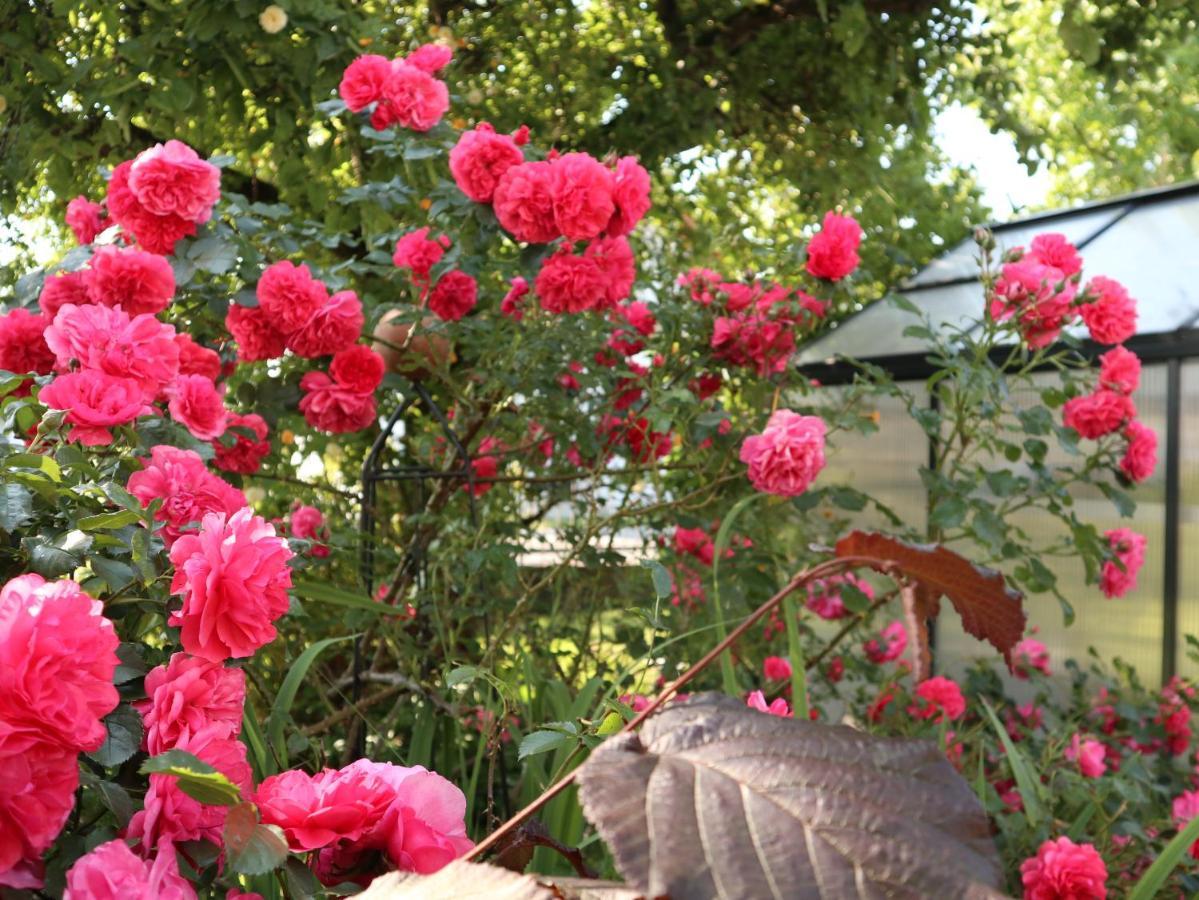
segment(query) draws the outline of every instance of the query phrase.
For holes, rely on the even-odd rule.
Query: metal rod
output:
[[[1181,464],[1180,453],[1182,414],[1182,359],[1174,358],[1167,365],[1165,472],[1165,484],[1163,586],[1162,681],[1167,681],[1176,673],[1177,659],[1179,586],[1181,493]]]

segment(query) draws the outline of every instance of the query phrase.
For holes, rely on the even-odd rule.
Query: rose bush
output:
[[[1101,534],[1061,498],[1080,485],[1098,485],[1123,509],[1126,487],[1153,473],[1157,438],[1136,416],[1135,301],[1103,275],[1082,284],[1082,259],[1062,236],[1047,234],[997,257],[989,235],[979,234],[985,291],[977,324],[949,331],[913,324],[936,343],[935,410],[866,363],[849,389],[824,392],[790,364],[795,348],[876,288],[859,266],[862,240],[886,241],[842,210],[830,212],[796,255],[735,279],[699,266],[675,235],[642,225],[651,203],[667,196],[635,158],[542,147],[527,128],[451,120],[450,49],[430,44],[401,57],[361,56],[324,110],[329,134],[391,164],[390,180],[358,183],[350,171],[329,206],[355,207],[362,229],[345,234],[220,189],[220,164],[172,140],[114,168],[104,198],[73,200],[66,221],[81,245],[21,280],[0,323],[4,551],[0,577],[0,885],[79,897],[345,893],[389,869],[436,872],[645,707],[656,686],[699,657],[795,569],[817,564],[862,515],[880,515],[896,537],[954,544],[1028,595],[1033,623],[1049,614],[1036,595],[1066,596],[1041,558],[1068,546],[1095,590],[1117,599],[1134,585],[1146,540],[1128,527]],[[828,572],[723,655],[711,682],[763,712],[933,739],[972,781],[998,833],[1011,887],[1033,897],[1099,896],[1139,870],[1194,813],[1190,686],[1150,692],[1126,669],[1074,670],[1067,702],[1048,679],[1061,666],[1025,630],[1018,593],[991,600],[1004,628],[974,625],[1036,693],[1019,701],[989,664],[956,679],[930,671],[927,625],[937,608],[900,569]],[[938,448],[920,478],[929,492],[929,523],[822,476],[842,437],[875,431],[874,399],[898,395]],[[545,825],[558,841],[579,843],[584,825],[569,793],[544,808]],[[1014,511],[1033,508],[1061,525],[1048,546],[1010,524]],[[1074,330],[1080,322],[1106,351],[1096,367]],[[545,872],[565,865],[540,845],[533,864]],[[1066,464],[1049,463],[1050,439],[1075,454]]]

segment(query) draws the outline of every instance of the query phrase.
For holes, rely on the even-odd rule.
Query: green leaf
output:
[[[867,503],[867,497],[861,491],[845,486],[830,486],[827,490],[826,494],[829,500],[837,507],[844,510],[854,512],[863,510]]]
[[[51,543],[33,542],[30,557],[31,568],[37,573],[47,578],[55,578],[71,572],[83,563],[83,555],[92,545],[92,537],[79,530],[73,530],[55,538]]]
[[[278,826],[262,824],[258,820],[257,810],[254,804],[246,802],[235,805],[227,815],[224,830],[224,843],[227,863],[233,872],[250,876],[264,874],[284,864],[288,857],[288,846],[282,830]]]
[[[140,714],[129,705],[121,704],[104,719],[107,735],[104,742],[99,749],[86,755],[102,766],[114,767],[131,758],[140,748],[143,732],[143,726]]]
[[[988,701],[982,697],[982,703],[992,725],[1003,746],[1023,803],[1024,814],[1030,826],[1035,829],[1043,816],[1041,809],[1039,789],[1040,785],[1020,750],[1014,744]]]
[[[937,502],[930,517],[930,524],[938,528],[945,529],[954,528],[961,524],[964,519],[967,509],[964,499],[957,496],[949,496],[941,499]]]
[[[4,463],[7,467],[32,469],[40,471],[55,482],[61,482],[62,478],[61,468],[56,460],[46,455],[31,453],[19,453],[6,458]]]
[[[568,734],[560,731],[546,730],[540,730],[531,733],[523,738],[520,743],[518,753],[518,759],[523,760],[530,756],[575,746],[578,739],[577,735]]]
[[[32,520],[32,494],[27,488],[15,483],[5,483],[0,498],[0,529],[11,532]]]
[[[88,561],[89,566],[95,574],[105,582],[110,592],[117,592],[131,584],[137,575],[136,571],[126,563],[99,556],[91,556]]]
[[[1189,849],[1199,837],[1199,816],[1189,822],[1169,843],[1151,866],[1147,869],[1128,896],[1128,900],[1150,900],[1163,895],[1162,888],[1169,876],[1180,863]]]
[[[209,236],[193,242],[188,251],[187,257],[196,267],[213,274],[224,274],[234,267],[237,261],[237,251],[235,246],[216,236]]]
[[[660,600],[670,596],[673,588],[673,582],[669,571],[660,563],[655,560],[641,560],[641,566],[650,570],[656,597]]]
[[[124,684],[142,677],[148,672],[147,666],[142,656],[142,645],[138,643],[123,642],[117,647],[118,665],[114,671],[113,682],[116,685]]]
[[[128,509],[123,509],[117,511],[82,517],[76,523],[79,528],[84,531],[107,530],[113,530],[142,521],[138,513]]]
[[[297,693],[310,668],[320,653],[333,644],[351,639],[353,635],[321,640],[307,647],[292,664],[277,694],[267,721],[267,734],[269,743],[281,767],[288,768],[288,752],[284,734],[284,729]]]
[[[302,860],[293,856],[289,856],[285,863],[284,875],[290,895],[297,900],[309,900],[313,898],[326,896],[325,889],[317,879],[309,866],[305,865]]]
[[[384,614],[400,614],[402,611],[394,607],[371,599],[360,594],[329,585],[310,582],[293,583],[292,592],[300,597],[318,602],[371,612],[377,615]]]
[[[730,541],[732,527],[739,515],[753,502],[764,495],[753,492],[737,502],[723,519],[717,533],[714,544],[714,555],[712,568],[713,588],[713,608],[715,613],[718,639],[723,640],[727,635],[724,613],[720,598],[719,566]],[[730,651],[726,649],[720,656],[723,691],[730,696],[739,696],[740,693],[735,674]]]
[[[186,794],[201,803],[206,805],[233,806],[241,801],[241,790],[222,773],[190,753],[180,750],[171,750],[146,760],[139,769],[140,774],[164,774],[177,776],[179,788]]]
[[[480,670],[474,666],[460,666],[450,671],[446,677],[446,684],[448,688],[453,688],[470,683],[479,676]]]

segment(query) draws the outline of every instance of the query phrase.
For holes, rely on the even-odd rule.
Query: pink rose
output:
[[[177,333],[174,340],[179,349],[179,374],[185,375],[194,374],[203,375],[215,381],[221,376],[222,368],[220,356],[216,351],[198,344],[190,335],[183,333]]]
[[[432,75],[438,72],[450,63],[453,57],[453,49],[446,45],[437,43],[423,44],[404,58],[402,62],[415,67]]]
[[[1104,745],[1099,741],[1092,739],[1084,739],[1079,733],[1072,734],[1071,744],[1064,750],[1064,756],[1066,760],[1077,763],[1081,774],[1089,778],[1097,778],[1103,775],[1106,770],[1105,758],[1106,754]]]
[[[395,788],[394,798],[380,826],[388,835],[386,848],[388,856],[397,869],[425,874],[436,872],[454,859],[464,855],[474,844],[465,834],[466,799],[462,791],[442,776],[430,771],[418,771],[407,774]]]
[[[276,632],[273,622],[288,611],[291,574],[287,562],[293,556],[286,543],[266,521],[247,507],[230,516],[218,512],[205,515],[199,533],[182,535],[171,548],[170,559],[176,569],[170,591],[183,596],[183,609],[171,615],[170,624],[181,627],[181,644],[188,653],[219,663],[230,657],[247,657],[274,639]]]
[[[382,98],[383,87],[391,73],[391,61],[383,56],[371,54],[357,57],[345,70],[337,91],[350,111],[356,113]]]
[[[883,629],[880,636],[881,640],[872,638],[864,643],[863,648],[868,659],[875,664],[881,664],[899,659],[906,649],[908,640],[906,629],[901,622],[892,622]]]
[[[371,426],[377,418],[377,405],[373,392],[363,392],[350,389],[340,384],[323,372],[310,371],[301,378],[301,388],[304,394],[299,407],[307,422],[314,427],[329,433],[346,433],[359,431]]]
[[[101,844],[78,859],[67,873],[64,900],[196,900],[196,894],[190,883],[179,874],[174,848],[168,845],[162,847],[151,863],[135,855],[124,841],[118,839]]]
[[[1028,679],[1032,671],[1038,671],[1047,676],[1052,674],[1049,665],[1049,655],[1046,646],[1041,642],[1032,638],[1024,638],[1012,648],[1013,673],[1017,678]]]
[[[75,360],[87,374],[102,372],[112,376],[133,379],[140,385],[145,399],[150,402],[177,376],[179,365],[179,351],[174,328],[159,321],[152,315],[142,314],[131,317],[121,310],[93,304],[77,306],[67,304],[60,308],[44,334],[46,343],[55,354],[59,370],[70,370]]]
[[[1127,396],[1105,388],[1099,388],[1092,394],[1070,399],[1063,407],[1063,421],[1066,426],[1074,429],[1083,438],[1096,439],[1119,430],[1136,415],[1136,409],[1132,400]]]
[[[34,573],[11,579],[0,591],[0,721],[75,751],[95,751],[103,742],[107,732],[101,720],[118,705],[118,696],[111,679],[117,663],[116,649],[119,643],[111,622],[103,616],[103,604],[84,593],[76,582],[65,579],[49,582]]]
[[[1101,856],[1091,844],[1076,844],[1065,836],[1052,840],[1047,840],[1041,844],[1035,856],[1024,861],[1020,868],[1025,900],[1105,900],[1107,871]]]
[[[1057,339],[1061,330],[1073,317],[1072,305],[1077,287],[1061,270],[1038,261],[1035,257],[1029,256],[1004,265],[996,282],[990,306],[990,313],[997,321],[1016,315],[1017,326],[1028,345],[1035,349],[1047,346]]]
[[[1179,830],[1183,828],[1199,814],[1199,790],[1186,790],[1172,800],[1172,817]],[[1195,841],[1189,849],[1189,854],[1192,858],[1199,859],[1199,841]]]
[[[178,140],[170,140],[142,152],[133,161],[128,178],[129,187],[143,208],[157,216],[174,216],[201,225],[210,219],[212,210],[220,196],[220,169],[203,159],[191,148]]]
[[[172,419],[184,425],[193,436],[200,440],[211,441],[223,434],[227,426],[227,414],[221,394],[212,380],[202,375],[179,375],[168,389],[169,400],[168,407]]]
[[[375,391],[381,383],[385,372],[385,362],[380,354],[364,345],[352,345],[336,354],[330,364],[329,374],[337,384],[348,390],[366,394]]]
[[[130,476],[127,488],[147,508],[155,500],[163,501],[154,514],[155,520],[165,523],[162,533],[168,549],[187,526],[199,522],[210,512],[221,512],[231,515],[247,505],[243,492],[210,472],[198,454],[192,451],[164,445],[152,447],[150,460],[144,462],[144,468]]]
[[[77,241],[81,245],[91,244],[99,233],[103,231],[107,226],[102,206],[89,200],[84,196],[80,195],[71,200],[68,204],[65,219],[66,223],[71,229]]]
[[[1101,573],[1100,584],[1102,592],[1109,599],[1123,596],[1136,588],[1138,572],[1143,565],[1146,543],[1145,537],[1127,528],[1119,528],[1104,532],[1111,550],[1115,558],[1104,563]]]
[[[849,612],[845,605],[841,595],[841,585],[849,585],[862,593],[869,599],[873,599],[873,589],[869,583],[850,573],[842,575],[833,575],[818,580],[809,585],[806,607],[825,620],[836,620],[845,617]]]
[[[40,857],[52,844],[65,824],[74,804],[79,771],[76,751],[55,738],[44,740],[24,726],[11,724],[0,717],[0,886],[20,889],[41,888],[43,866]]]
[[[449,107],[449,94],[446,84],[419,67],[397,60],[392,62],[392,71],[384,83],[379,103],[371,119],[372,127],[382,130],[395,124],[420,132],[427,132],[439,122]]]
[[[152,756],[186,743],[192,736],[204,732],[215,738],[234,738],[241,733],[245,695],[245,675],[241,669],[225,667],[211,661],[176,652],[166,665],[157,666],[146,675],[144,685],[147,699],[133,703],[144,719],[145,733],[144,746]]]
[[[714,560],[714,542],[704,529],[700,528],[689,529],[677,527],[674,534],[674,546],[675,552],[681,555],[691,555],[706,566],[711,566]]]
[[[1025,255],[1044,265],[1058,269],[1065,276],[1077,275],[1082,270],[1082,260],[1074,246],[1061,233],[1044,233],[1034,237],[1028,251]]]
[[[1125,428],[1124,435],[1128,443],[1119,465],[1120,469],[1129,480],[1135,483],[1143,482],[1153,475],[1157,464],[1157,435],[1153,428],[1133,419]]]
[[[564,247],[543,261],[534,284],[542,308],[551,313],[576,313],[596,308],[604,304],[608,295],[609,282],[595,257],[575,256]]]
[[[39,306],[43,314],[52,319],[63,305],[70,304],[78,306],[85,305],[93,302],[89,289],[90,270],[83,270],[74,272],[63,272],[48,276],[45,281],[39,297]]]
[[[952,680],[943,676],[935,676],[921,682],[914,691],[916,700],[908,709],[909,714],[918,719],[934,719],[939,722],[947,720],[957,720],[965,714],[966,703],[959,686]]]
[[[634,255],[626,237],[598,238],[587,246],[583,256],[595,260],[605,282],[604,297],[605,305],[614,307],[629,296],[635,280],[636,274]]]
[[[118,165],[113,171],[109,182],[106,205],[112,219],[135,240],[137,244],[148,252],[166,255],[172,254],[179,239],[196,234],[196,222],[174,213],[162,215],[155,214],[143,205],[129,185],[133,161],[129,160]]]
[[[531,243],[546,243],[560,236],[561,232],[554,218],[554,175],[549,162],[525,162],[505,170],[497,182],[493,197],[494,210],[501,226],[519,241]]]
[[[756,690],[747,695],[747,706],[760,712],[779,717],[792,717],[792,712],[786,700],[782,697],[778,697],[768,705],[762,691]]]
[[[1136,334],[1137,311],[1136,302],[1119,282],[1104,276],[1096,276],[1087,284],[1085,296],[1096,298],[1079,309],[1093,340],[1101,344],[1121,344]]]
[[[856,269],[860,261],[858,250],[862,236],[862,231],[855,218],[828,212],[824,218],[822,228],[808,243],[806,269],[813,277],[836,281],[844,278]]]
[[[636,331],[643,336],[649,336],[653,334],[657,324],[656,319],[646,303],[639,301],[635,301],[620,307],[618,311],[621,317]]]
[[[262,458],[270,453],[270,442],[266,440],[269,430],[266,421],[260,416],[254,413],[243,415],[230,413],[226,420],[226,431],[220,438],[212,442],[215,451],[214,466],[224,471],[252,475],[260,470]]]
[[[112,307],[119,306],[129,316],[160,313],[168,306],[175,292],[175,278],[171,266],[163,257],[135,249],[106,246],[97,249],[89,264],[88,290],[93,302]]]
[[[38,400],[47,407],[67,411],[65,422],[69,426],[68,439],[89,446],[104,446],[113,442],[111,427],[130,423],[142,415],[150,415],[155,411],[144,402],[142,388],[132,379],[113,376],[96,370],[60,375],[40,390]]]
[[[1121,345],[1113,348],[1100,356],[1100,384],[1104,387],[1126,395],[1134,393],[1138,387],[1141,370],[1141,363],[1138,356]]]
[[[825,424],[820,417],[799,415],[789,410],[779,409],[773,413],[763,434],[747,437],[741,447],[740,460],[748,465],[748,477],[757,490],[781,496],[797,496],[803,493],[824,467]]]
[[[459,189],[474,202],[491,203],[498,178],[510,168],[523,162],[523,154],[511,137],[497,133],[488,122],[479,123],[473,130],[463,132],[449,154],[449,165],[451,173]]]
[[[230,306],[224,323],[238,345],[238,359],[242,362],[252,362],[274,359],[282,356],[286,347],[287,336],[275,328],[261,308],[248,308],[235,303]]]
[[[777,318],[751,310],[732,317],[721,316],[715,319],[710,343],[716,359],[735,365],[752,369],[762,376],[783,371],[795,349],[794,324],[785,313]]]
[[[520,276],[515,276],[510,283],[510,288],[502,300],[500,308],[502,314],[519,322],[523,319],[522,301],[529,292],[530,288],[526,279]]]
[[[615,211],[614,192],[615,178],[609,169],[586,153],[566,153],[551,162],[553,209],[555,222],[559,231],[571,241],[586,241],[596,237],[604,230]]]
[[[396,267],[410,269],[417,283],[426,284],[431,270],[443,256],[445,251],[451,244],[450,239],[444,234],[435,239],[428,237],[430,228],[424,227],[403,235],[397,243],[393,256],[393,262]]]
[[[289,524],[292,535],[297,538],[305,540],[316,540],[325,522],[323,514],[313,506],[301,505],[292,510]]]
[[[282,828],[292,850],[299,852],[312,851],[340,841],[356,841],[380,821],[394,798],[394,792],[387,784],[361,769],[341,771],[327,769],[313,777],[301,771],[289,771],[263,779],[253,799],[259,808],[262,821]]]
[[[428,306],[432,312],[444,321],[456,321],[461,319],[475,307],[477,300],[477,281],[467,273],[455,269],[447,272],[439,278],[429,297]]]
[[[365,321],[360,300],[355,292],[347,290],[332,295],[300,329],[288,337],[286,347],[299,356],[311,358],[334,354],[355,342],[360,335]]]
[[[27,373],[48,374],[52,372],[55,364],[55,355],[46,344],[44,333],[50,322],[46,316],[33,314],[25,309],[17,308],[0,317],[0,369],[17,374]]]
[[[313,277],[307,265],[296,266],[289,261],[279,261],[268,267],[261,275],[256,290],[259,306],[267,320],[277,331],[285,335],[290,335],[302,328],[325,304],[329,298],[327,289],[323,283]]]
[[[632,231],[644,216],[651,206],[650,194],[651,182],[649,174],[639,163],[635,157],[625,156],[618,159],[615,167],[613,196],[615,210],[605,230],[609,237],[626,235]]]
[[[766,679],[772,681],[789,679],[792,674],[792,667],[790,661],[784,657],[770,656],[765,658],[763,665],[763,674]]]

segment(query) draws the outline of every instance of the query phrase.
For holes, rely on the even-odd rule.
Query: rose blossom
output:
[[[989,311],[995,320],[1003,320],[1015,314],[1021,334],[1030,347],[1035,349],[1047,346],[1057,339],[1062,328],[1074,316],[1071,307],[1077,288],[1076,282],[1068,279],[1061,270],[1038,261],[1035,257],[1028,256],[1018,260],[1004,264],[995,285]]]
[[[355,841],[380,821],[394,797],[393,790],[385,783],[361,769],[343,772],[327,769],[314,776],[293,769],[264,779],[255,793],[254,802],[258,805],[262,822],[281,827],[293,851],[305,852],[321,848],[342,840]]]
[[[275,359],[282,355],[286,347],[287,336],[275,328],[261,308],[248,308],[235,303],[230,305],[225,321],[226,327],[238,345],[238,359],[243,362],[251,362]]]
[[[1186,790],[1173,799],[1171,812],[1174,822],[1180,830],[1190,823],[1199,813],[1199,790]],[[1199,841],[1195,841],[1189,849],[1189,854],[1192,858],[1199,859]]]
[[[775,656],[765,657],[763,665],[763,675],[768,680],[782,680],[789,679],[792,674],[792,667],[790,661],[786,658]]]
[[[268,267],[260,277],[256,290],[259,306],[269,323],[278,331],[285,335],[290,335],[304,326],[328,299],[328,292],[323,283],[313,277],[307,265],[296,266],[288,261],[279,261]]]
[[[1153,428],[1133,419],[1125,428],[1124,435],[1128,442],[1125,452],[1119,464],[1120,469],[1129,480],[1135,483],[1143,482],[1153,475],[1157,462],[1157,435]]]
[[[170,559],[176,569],[170,591],[183,596],[183,608],[171,615],[170,624],[181,627],[181,643],[187,652],[218,663],[230,657],[246,657],[274,639],[276,632],[273,622],[288,611],[291,574],[287,562],[293,555],[275,529],[248,507],[230,516],[218,512],[204,516],[199,533],[182,535],[171,548]]]
[[[510,283],[510,287],[501,302],[500,310],[502,314],[518,321],[522,321],[524,313],[521,307],[523,299],[529,292],[530,288],[526,279],[520,276],[515,276]]]
[[[420,284],[426,284],[431,270],[442,257],[451,244],[450,238],[443,234],[434,239],[429,237],[429,227],[423,227],[402,236],[398,241],[392,258],[395,266],[408,269],[413,273],[413,278]]]
[[[1091,844],[1076,844],[1065,836],[1052,840],[1046,840],[1040,846],[1035,856],[1024,861],[1020,867],[1025,900],[1105,900],[1107,871],[1102,858]]]
[[[179,874],[174,848],[168,845],[162,846],[151,863],[133,854],[125,841],[117,839],[101,844],[78,859],[66,873],[66,888],[63,896],[64,900],[195,900],[196,894],[190,883]]]
[[[220,169],[200,158],[192,148],[177,140],[170,140],[142,152],[133,161],[128,178],[129,187],[143,208],[158,216],[176,215],[188,221],[200,224],[208,221],[213,207],[220,198]]]
[[[177,242],[184,237],[195,235],[197,223],[174,213],[158,216],[143,205],[130,186],[130,180],[133,161],[127,160],[114,168],[108,186],[106,205],[111,218],[146,251],[164,255],[173,253]]]
[[[768,705],[762,691],[756,690],[747,695],[747,706],[760,712],[779,717],[792,717],[792,712],[787,702],[783,697],[778,697]]]
[[[241,733],[245,695],[245,674],[241,669],[228,667],[177,651],[166,665],[159,665],[147,673],[143,684],[148,699],[133,702],[144,721],[145,731],[144,745],[150,754],[155,755],[180,745],[192,736],[204,731],[215,738],[232,738]]]
[[[93,302],[112,307],[119,306],[129,316],[160,313],[168,306],[175,292],[175,278],[171,266],[163,257],[137,249],[106,246],[97,249],[89,263],[88,291]]]
[[[598,236],[607,225],[615,211],[613,195],[615,179],[611,171],[587,153],[567,153],[552,161],[551,165],[554,220],[559,231],[571,241],[586,241]]]
[[[360,300],[354,291],[348,290],[333,294],[300,329],[287,338],[286,347],[298,355],[307,358],[314,358],[335,353],[354,343],[360,335],[365,321]]]
[[[1066,760],[1077,763],[1081,774],[1089,778],[1097,778],[1103,775],[1106,770],[1106,765],[1104,760],[1106,753],[1104,746],[1101,742],[1093,739],[1084,739],[1080,734],[1074,733],[1071,742],[1063,754]]]
[[[1082,261],[1075,247],[1061,233],[1043,233],[1034,237],[1028,251],[1025,255],[1044,265],[1056,268],[1066,277],[1077,274],[1082,270]]]
[[[649,174],[639,163],[635,157],[625,156],[617,160],[614,172],[613,198],[615,206],[615,210],[605,229],[609,237],[625,235],[631,232],[644,216],[651,206],[650,194],[651,182]]]
[[[348,433],[362,430],[374,423],[377,413],[377,406],[373,392],[356,391],[343,386],[323,372],[310,371],[304,375],[300,385],[304,395],[300,402],[299,407],[307,422],[314,427],[329,433]]]
[[[807,250],[806,270],[811,276],[829,280],[839,280],[847,276],[858,266],[860,259],[857,251],[862,237],[861,227],[853,217],[827,212],[824,218],[821,230],[810,240]]]
[[[420,46],[409,54],[403,59],[404,63],[415,67],[432,75],[438,72],[450,63],[453,57],[453,51],[451,47],[440,43],[429,43]]]
[[[1135,406],[1130,397],[1105,388],[1099,388],[1094,393],[1069,399],[1063,407],[1063,423],[1078,432],[1082,438],[1097,439],[1120,429],[1137,414]]]
[[[105,229],[107,225],[101,205],[91,201],[85,196],[81,195],[74,198],[68,203],[65,220],[80,245],[91,244],[99,233]]]
[[[605,302],[608,290],[608,283],[597,261],[592,257],[576,256],[565,247],[544,260],[534,283],[541,307],[550,313],[576,313],[595,308]]]
[[[451,150],[448,157],[450,171],[459,189],[473,201],[483,203],[491,202],[498,179],[508,169],[523,162],[523,154],[511,137],[496,133],[492,125],[483,121],[472,130],[462,132],[457,143]]]
[[[168,408],[172,418],[186,427],[191,434],[199,440],[208,441],[219,437],[226,429],[227,414],[221,394],[211,379],[201,375],[180,375],[168,389],[169,401]]]
[[[934,676],[923,681],[916,687],[915,694],[916,702],[909,706],[908,713],[916,719],[934,719],[939,722],[947,720],[957,720],[965,714],[966,703],[959,686],[952,680],[943,676]]]
[[[1136,303],[1120,283],[1104,276],[1095,276],[1087,285],[1085,295],[1097,298],[1079,308],[1093,340],[1101,344],[1120,344],[1132,337],[1136,332],[1137,312]]]
[[[112,443],[111,427],[130,423],[140,416],[152,414],[155,410],[144,402],[141,386],[132,379],[113,376],[97,371],[86,371],[57,376],[50,384],[41,388],[37,400],[48,407],[68,411],[64,422],[70,426],[67,437],[86,446],[103,446]]]
[[[361,56],[352,61],[344,72],[338,90],[340,96],[350,111],[356,113],[361,111],[381,98],[384,86],[391,73],[391,61],[383,56],[371,54]]]
[[[40,857],[52,844],[62,829],[73,807],[78,784],[79,766],[76,751],[57,740],[43,740],[27,728],[12,725],[0,717],[0,895],[3,887],[26,889],[42,887],[42,865]]]
[[[1100,356],[1100,384],[1104,387],[1128,395],[1134,393],[1138,387],[1141,370],[1141,363],[1138,356],[1121,345],[1113,348]]]
[[[428,299],[428,308],[443,321],[458,321],[475,308],[477,300],[477,282],[472,276],[460,270],[455,269],[447,272],[439,278]]]
[[[824,466],[825,423],[818,417],[800,415],[784,408],[773,413],[762,434],[747,437],[741,447],[740,460],[748,465],[748,477],[757,490],[781,496],[798,496],[805,491]]]
[[[873,589],[869,583],[850,573],[834,575],[814,581],[809,587],[805,605],[824,620],[835,620],[844,618],[849,612],[843,601],[840,589],[841,585],[848,585],[858,590],[871,600],[874,596]]]
[[[1038,671],[1047,676],[1052,674],[1049,665],[1049,655],[1046,646],[1040,641],[1033,638],[1024,638],[1012,648],[1012,658],[1014,662],[1013,673],[1017,678],[1028,679],[1032,671]]]
[[[550,162],[523,162],[506,170],[497,182],[493,198],[494,210],[501,226],[519,241],[531,243],[544,243],[554,240],[562,234],[554,218],[554,176]]]
[[[116,707],[119,698],[111,680],[117,663],[116,649],[119,643],[111,622],[103,616],[103,605],[82,591],[79,585],[67,579],[49,582],[35,573],[12,578],[0,591],[0,720],[75,751],[94,751],[102,745],[107,732],[101,720]]]
[[[179,373],[185,375],[195,374],[202,375],[215,381],[220,377],[222,369],[221,359],[217,352],[199,344],[189,335],[185,333],[176,333],[175,342],[179,349]]]
[[[868,658],[876,664],[893,661],[901,657],[906,649],[908,640],[906,629],[902,623],[896,621],[889,624],[880,633],[881,641],[877,638],[872,638],[864,643],[863,648]]]
[[[397,123],[414,131],[425,132],[436,126],[449,107],[449,95],[447,85],[419,67],[397,60],[392,62],[390,75],[383,84],[379,103],[371,119],[371,125],[378,131]]]
[[[604,297],[606,306],[614,307],[629,296],[636,278],[635,260],[633,252],[626,238],[622,237],[596,239],[591,242],[584,252],[584,256],[595,260],[605,281]]]
[[[1105,562],[1101,572],[1100,584],[1102,592],[1110,599],[1123,596],[1136,588],[1138,571],[1143,566],[1146,541],[1145,537],[1127,528],[1119,528],[1105,532],[1105,536],[1116,559]]]
[[[179,351],[174,328],[147,314],[130,317],[122,310],[93,304],[78,306],[68,304],[60,308],[44,334],[46,343],[55,354],[58,367],[67,371],[76,360],[87,375],[100,372],[137,381],[147,401],[152,401],[178,373]]]
[[[260,470],[262,458],[270,453],[270,442],[266,439],[269,432],[268,425],[262,417],[253,413],[242,415],[230,413],[226,420],[226,431],[220,438],[212,441],[215,453],[214,466],[224,471],[242,474],[254,474]],[[248,435],[241,432],[248,431]]]
[[[87,270],[72,272],[62,272],[51,275],[46,278],[39,296],[39,308],[51,320],[61,307],[67,304],[78,306],[93,303],[88,284],[91,273]]]
[[[338,385],[352,391],[363,393],[370,393],[376,390],[381,383],[385,372],[385,362],[380,354],[364,345],[353,345],[335,354],[330,364],[329,374]]]
[[[701,528],[688,529],[676,527],[674,535],[674,548],[676,553],[690,555],[694,557],[706,566],[711,566],[714,559],[714,544],[710,536]]]
[[[0,369],[14,373],[27,373],[48,374],[53,371],[55,356],[46,343],[43,335],[50,321],[46,316],[34,314],[25,309],[18,308],[0,317]]]
[[[155,499],[163,501],[154,514],[155,520],[165,523],[162,533],[169,548],[188,525],[199,522],[209,512],[221,512],[231,515],[247,505],[245,496],[241,491],[210,472],[199,455],[192,451],[165,445],[152,447],[150,460],[144,462],[144,468],[130,476],[127,489],[147,508]]]

